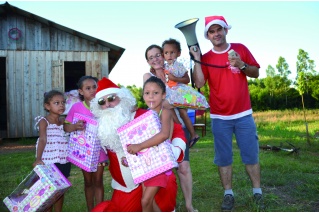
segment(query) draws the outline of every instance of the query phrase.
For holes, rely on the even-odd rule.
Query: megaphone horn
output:
[[[179,23],[175,25],[175,28],[179,29],[184,35],[186,39],[187,44],[189,48],[192,46],[197,45],[199,48],[199,45],[197,39],[195,30],[196,24],[199,19],[197,18],[193,18]]]
[[[175,25],[175,28],[179,29],[184,35],[185,36],[188,47],[189,48],[192,46],[196,45],[199,47],[195,31],[196,24],[199,19],[197,18],[193,18],[179,23]],[[191,70],[191,83],[193,88],[195,88],[194,81],[193,82],[192,67]],[[194,59],[193,55],[190,53],[191,60],[192,59]],[[196,52],[197,51],[194,47],[194,51]],[[199,92],[199,89],[198,90]]]

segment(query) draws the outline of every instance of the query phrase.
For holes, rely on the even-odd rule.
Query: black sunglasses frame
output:
[[[113,94],[114,95],[110,95],[106,97],[106,98],[109,103],[113,102],[116,98],[117,96]],[[106,101],[103,97],[98,99],[98,103],[101,107],[102,106],[106,104]]]

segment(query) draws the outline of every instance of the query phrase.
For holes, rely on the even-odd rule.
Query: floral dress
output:
[[[63,125],[50,124],[46,118],[38,116],[39,117],[35,118],[37,121],[35,125],[37,128],[37,130],[39,130],[38,123],[43,119],[47,122],[48,126],[47,127],[47,142],[42,155],[42,159],[41,160],[46,164],[50,164],[57,163],[64,164],[68,162],[66,158],[67,157],[68,141],[67,135],[64,131],[63,129]],[[36,149],[38,149],[39,138],[38,137],[36,144]]]

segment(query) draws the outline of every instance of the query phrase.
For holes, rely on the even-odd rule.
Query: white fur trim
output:
[[[133,120],[135,118],[136,112],[137,111],[134,111],[131,116],[131,120]]]
[[[109,94],[116,93],[120,91],[120,88],[106,88],[108,89],[104,89],[100,91],[97,93],[96,92],[95,98],[99,99],[100,98]]]
[[[132,191],[138,187],[140,185],[135,185],[135,186],[134,188],[130,188],[126,187],[123,186],[113,179],[112,180],[111,185],[113,189],[114,189],[128,193]]]
[[[127,187],[125,187],[121,185],[117,182],[114,179],[112,182],[112,187],[115,189],[120,190],[125,192],[129,192],[135,189],[138,185],[137,185],[134,183],[132,175],[130,170],[129,167],[126,167],[122,165],[121,160],[122,156],[126,156],[117,153],[116,155],[118,159],[119,164],[121,173],[126,186]]]
[[[171,144],[170,145],[172,150],[176,161],[177,161],[180,156],[181,152],[181,148],[174,146]]]
[[[185,148],[186,150],[186,145],[185,141],[180,138],[175,138],[172,140],[172,144],[173,146],[178,148],[181,149],[180,155],[179,156],[175,156],[176,159],[181,162],[184,158]],[[179,159],[181,160],[178,160]]]
[[[223,28],[230,29],[231,29],[231,25],[227,25],[224,21],[220,20],[214,20],[210,22],[205,26],[204,35],[205,38],[208,39],[207,34],[208,30],[210,27],[211,26],[214,24],[217,24],[223,27]]]

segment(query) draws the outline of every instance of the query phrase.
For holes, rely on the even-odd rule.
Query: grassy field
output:
[[[274,212],[309,212],[319,211],[319,132],[319,110],[310,110],[306,111],[310,146],[307,141],[306,127],[302,111],[288,111],[255,112],[254,116],[257,126],[260,144],[260,146],[280,146],[288,149],[292,148],[287,142],[292,144],[299,149],[299,154],[291,154],[285,151],[278,151],[260,150],[260,159],[262,178],[262,187],[264,194],[267,207],[265,211]],[[191,150],[190,154],[193,177],[193,204],[200,211],[210,212],[213,211],[220,211],[223,192],[217,171],[217,167],[212,163],[214,154],[213,145],[213,139],[209,125],[206,137],[202,138]],[[11,193],[24,178],[32,169],[32,163],[34,160],[35,151],[28,151],[26,152],[0,154],[0,174],[0,200],[2,200]],[[252,200],[252,191],[249,179],[241,162],[239,155],[239,151],[234,140],[234,163],[233,188],[235,195],[235,211],[241,212],[254,211],[258,211]],[[73,185],[67,192],[65,201],[64,210],[69,212],[86,211],[85,201],[83,187],[83,179],[81,171],[73,165],[70,180]],[[110,186],[110,176],[106,167],[105,174],[105,199],[110,198],[112,190]],[[183,196],[179,188],[176,211],[180,212],[185,210]],[[34,139],[22,139],[16,143],[22,143],[26,144],[35,143]],[[9,211],[1,201],[0,206],[0,211]]]

